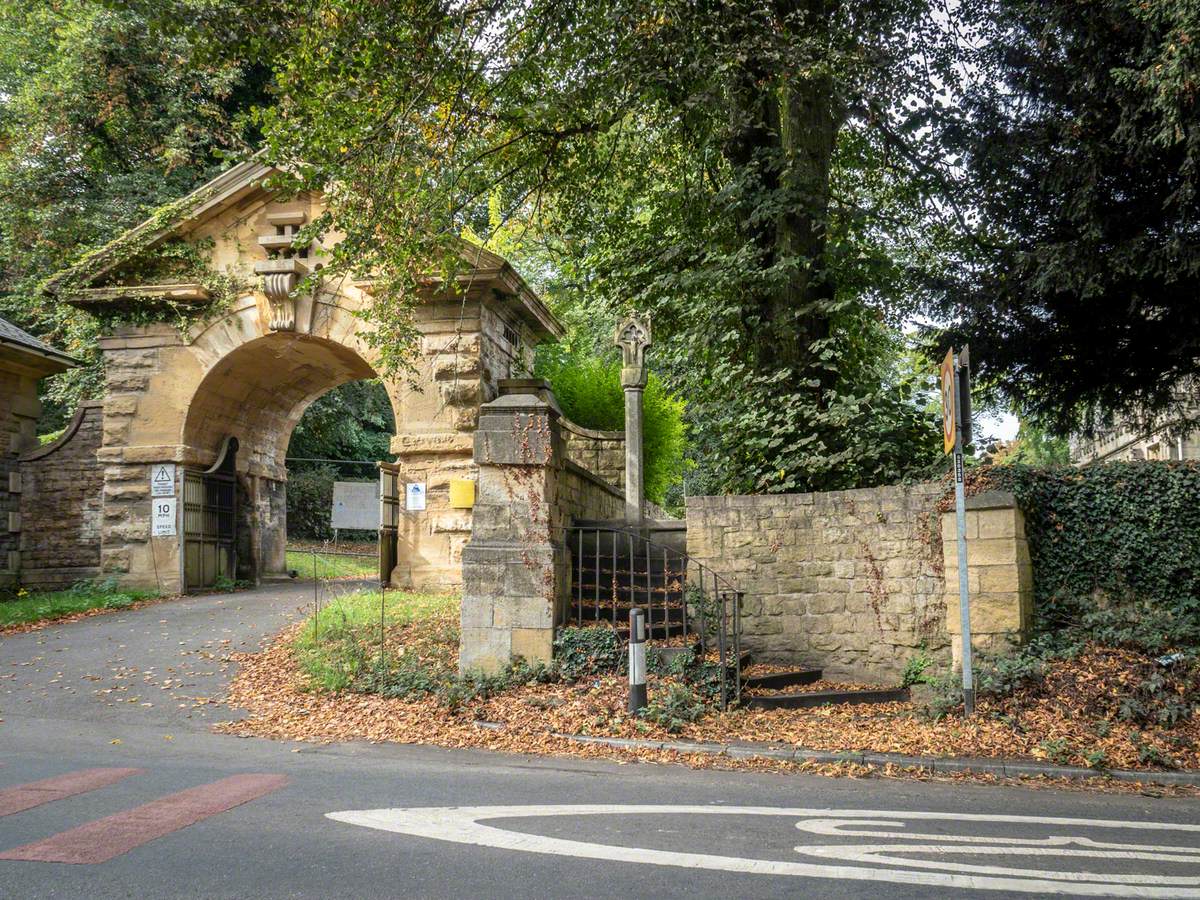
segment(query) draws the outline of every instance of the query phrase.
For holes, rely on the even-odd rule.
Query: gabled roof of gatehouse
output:
[[[54,348],[8,321],[0,317],[0,349],[8,348],[29,358],[29,362],[37,369],[45,370],[47,374],[61,372],[79,365],[78,360]]]
[[[46,291],[81,306],[93,305],[89,298],[79,294],[101,285],[106,277],[139,254],[200,225],[231,207],[241,204],[254,195],[269,193],[263,182],[281,170],[262,162],[260,153],[250,159],[235,165],[184,197],[163,206],[151,217],[52,277],[43,286]],[[523,317],[539,336],[558,338],[566,332],[550,310],[507,260],[495,253],[473,243],[462,241],[461,258],[472,267],[459,281],[478,285],[486,281],[505,299],[504,305]],[[169,292],[164,296],[184,302],[201,302],[205,298],[189,297],[185,289],[196,289],[195,285],[159,285],[155,295],[163,295],[163,288],[178,288],[173,297]],[[122,289],[135,300],[139,297],[138,285]],[[359,283],[365,287],[369,285],[369,279]],[[140,296],[149,296],[144,287]]]

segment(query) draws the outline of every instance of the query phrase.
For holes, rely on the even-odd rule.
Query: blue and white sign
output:
[[[411,511],[421,511],[426,509],[426,500],[427,490],[426,483],[406,483],[406,510]]]

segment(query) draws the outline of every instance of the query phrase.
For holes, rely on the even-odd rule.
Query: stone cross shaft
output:
[[[651,330],[649,321],[635,317],[624,320],[617,328],[614,341],[622,349],[622,363],[621,378],[625,400],[626,463],[625,468],[625,521],[632,525],[642,525],[644,516],[643,399],[648,373],[645,363],[645,352],[651,345]]]

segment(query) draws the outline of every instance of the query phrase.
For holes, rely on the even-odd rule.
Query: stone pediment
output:
[[[174,273],[140,272],[137,263],[173,240],[202,246],[211,270],[242,283],[267,299],[271,330],[290,330],[295,317],[291,294],[304,275],[321,268],[323,254],[337,243],[338,235],[328,235],[308,248],[292,248],[292,236],[324,211],[323,195],[315,191],[284,199],[275,197],[264,183],[279,171],[255,158],[230,168],[190,194],[161,208],[150,218],[47,281],[46,290],[72,305],[93,310],[160,304],[204,306],[211,301],[210,290],[197,280]],[[491,304],[524,321],[537,338],[560,337],[564,330],[547,307],[506,260],[491,251],[463,241],[460,255],[468,267],[459,276],[459,287],[487,296]],[[354,281],[351,286],[367,295],[373,292],[370,278]],[[431,293],[441,290],[440,280],[429,278]]]

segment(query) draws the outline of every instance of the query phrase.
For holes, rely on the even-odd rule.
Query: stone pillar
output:
[[[551,659],[557,598],[566,596],[570,560],[562,539],[562,524],[557,495],[564,455],[556,407],[535,395],[506,395],[482,406],[474,439],[474,459],[478,469],[477,492],[470,540],[463,550],[463,596],[461,617],[460,670],[502,671],[516,656],[532,662]]]
[[[643,395],[648,376],[645,360],[645,351],[651,344],[651,332],[649,321],[630,318],[621,323],[616,332],[614,341],[623,351],[621,378],[625,400],[625,449],[626,453],[625,472],[625,519],[628,524],[640,526],[644,521]]]
[[[970,596],[972,647],[986,654],[993,655],[1003,654],[1028,639],[1032,624],[1033,602],[1033,572],[1024,526],[1024,518],[1012,493],[993,491],[966,498],[966,536],[968,547],[968,581]],[[954,666],[960,667],[962,646],[958,591],[958,575],[955,513],[951,511],[942,515],[942,537],[945,583],[947,629],[951,635]]]

